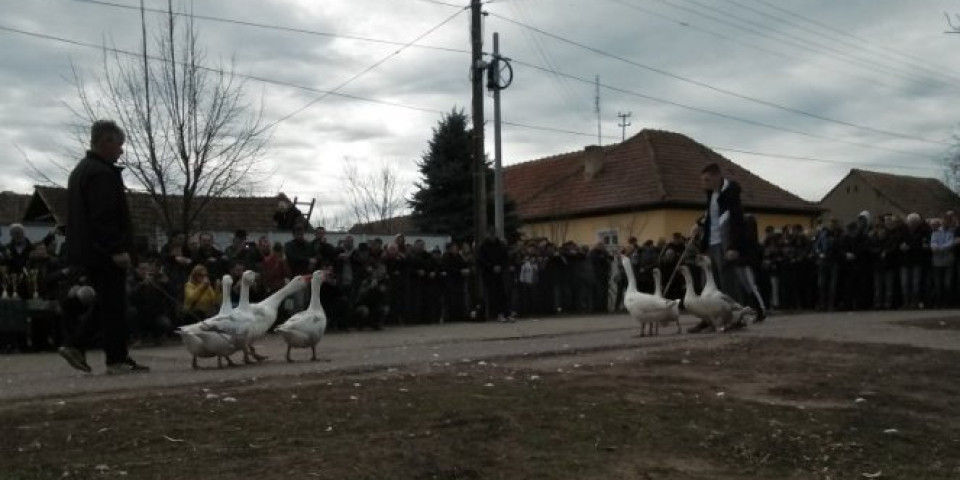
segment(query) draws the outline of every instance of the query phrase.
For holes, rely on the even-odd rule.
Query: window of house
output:
[[[597,232],[598,241],[608,246],[619,246],[619,233],[617,229],[610,229],[608,230],[602,230]]]

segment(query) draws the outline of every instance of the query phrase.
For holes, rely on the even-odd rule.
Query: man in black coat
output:
[[[509,265],[509,253],[506,244],[492,232],[486,238],[478,247],[478,262],[482,272],[484,291],[488,305],[488,315],[497,315],[498,322],[511,322],[515,321],[509,309],[509,301],[504,280],[504,273]]]
[[[709,254],[713,264],[719,288],[725,293],[736,299],[741,299],[740,284],[736,270],[737,263],[740,259],[744,220],[741,199],[741,187],[737,182],[724,178],[718,164],[708,164],[701,172],[700,181],[707,194],[707,207],[702,226],[700,244],[700,251]],[[703,323],[690,330],[695,332],[704,327]]]
[[[73,367],[88,373],[92,370],[86,361],[84,350],[92,345],[97,330],[101,330],[108,374],[139,372],[147,372],[149,368],[138,364],[129,357],[127,348],[126,299],[126,270],[131,267],[132,225],[121,168],[115,165],[123,153],[124,131],[112,121],[102,120],[93,123],[91,130],[91,148],[70,175],[68,182],[67,259],[70,265],[83,268],[96,296],[93,312],[84,318],[74,333],[59,350],[60,355]]]
[[[737,182],[724,178],[717,164],[710,164],[701,171],[701,184],[707,192],[707,209],[704,219],[700,244],[700,251],[709,254],[719,274],[718,282],[721,289],[730,296],[738,297],[738,284],[734,268],[740,256],[740,247],[743,235],[743,211],[741,201],[741,187]]]

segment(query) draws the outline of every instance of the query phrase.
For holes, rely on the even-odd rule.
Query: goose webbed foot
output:
[[[287,362],[290,363],[294,363],[291,356],[291,348],[289,345],[287,348],[285,357]]]
[[[200,368],[198,364],[198,358],[195,354],[192,359],[192,361],[191,365],[193,370],[199,370]]]

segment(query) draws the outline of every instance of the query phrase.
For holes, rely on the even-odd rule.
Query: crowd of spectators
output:
[[[350,235],[331,245],[322,227],[310,232],[297,225],[289,242],[272,244],[266,237],[250,240],[245,231],[237,231],[231,244],[222,249],[207,232],[191,236],[173,232],[168,243],[156,249],[141,239],[136,246],[128,283],[128,320],[137,342],[161,342],[176,326],[195,322],[216,313],[222,301],[221,277],[229,274],[234,280],[229,294],[234,305],[238,301],[243,271],[250,269],[260,274],[249,295],[254,303],[279,290],[289,279],[325,268],[332,273],[319,292],[332,330],[363,329],[379,330],[386,325],[496,319],[507,323],[518,317],[615,312],[621,309],[626,279],[616,255],[629,255],[641,291],[653,292],[653,269],[660,269],[666,284],[681,261],[692,261],[689,240],[679,233],[659,241],[630,238],[625,246],[556,244],[544,239],[525,240],[509,245],[491,235],[475,249],[469,244],[449,243],[445,250],[427,249],[422,241],[407,242],[403,235],[356,244]],[[956,214],[948,212],[941,218],[928,221],[915,214],[872,217],[867,211],[848,224],[830,218],[815,228],[793,225],[766,228],[745,245],[740,260],[752,266],[766,305],[774,311],[957,307],[960,236]],[[71,323],[70,314],[83,314],[73,296],[83,279],[60,261],[56,235],[32,244],[16,224],[0,249],[4,298],[34,299],[58,307],[31,313],[30,346],[38,349],[56,346]],[[278,322],[307,305],[307,292],[287,299],[281,308]],[[665,293],[670,299],[683,297],[683,282],[671,281]]]

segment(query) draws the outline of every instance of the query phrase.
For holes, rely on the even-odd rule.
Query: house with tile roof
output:
[[[31,198],[30,194],[20,194],[8,191],[4,191],[0,193],[0,226],[5,227],[9,226],[10,224],[22,222],[24,212]]]
[[[640,240],[668,238],[675,232],[686,234],[705,210],[706,196],[699,183],[700,171],[708,164],[717,163],[727,177],[739,182],[743,188],[742,201],[746,212],[755,215],[761,230],[769,225],[778,226],[799,224],[809,227],[822,210],[817,204],[806,201],[784,189],[752,173],[707,147],[680,133],[647,129],[620,143],[602,147],[590,146],[583,150],[512,165],[504,169],[505,192],[516,202],[524,226],[523,233],[529,238],[547,238],[554,242],[573,241],[583,245],[602,241],[612,245],[625,244],[628,237],[635,236]]]
[[[266,197],[220,197],[211,199],[194,223],[192,233],[208,232],[213,234],[217,243],[221,245],[227,245],[236,230],[246,230],[250,238],[278,231],[274,216],[281,201],[291,202],[287,196],[281,193],[276,196]],[[31,225],[46,225],[50,228],[66,225],[69,220],[67,216],[67,190],[59,187],[36,186],[23,214],[23,223]],[[159,207],[148,193],[130,191],[127,196],[133,222],[135,235],[145,237],[158,244],[164,243],[167,234]],[[176,206],[178,197],[171,197],[172,204]]]
[[[856,169],[852,169],[838,184],[825,195],[821,202],[828,215],[836,218],[843,222],[853,221],[864,210],[871,212],[873,218],[885,214],[894,214],[902,216],[915,212],[926,218],[942,218],[947,211],[960,209],[960,197],[938,179],[889,174]]]

